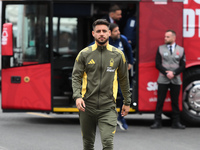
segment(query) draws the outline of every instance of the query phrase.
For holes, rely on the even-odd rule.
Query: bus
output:
[[[183,83],[179,100],[182,120],[187,123],[200,123],[200,44],[200,30],[199,26],[200,22],[200,0],[105,0],[45,0],[41,1],[37,0],[18,0],[14,1],[2,1],[1,40],[1,60],[2,64],[1,75],[1,103],[3,112],[25,112],[30,111],[50,113],[68,113],[79,112],[72,97],[71,76],[75,59],[79,51],[88,45],[94,40],[91,34],[93,21],[102,17],[108,13],[109,7],[113,4],[118,4],[122,10],[122,16],[120,30],[123,35],[123,27],[130,16],[134,15],[136,18],[136,46],[134,50],[134,66],[131,72],[132,93],[132,97],[130,113],[154,113],[157,100],[157,83],[158,71],[155,67],[155,57],[158,46],[164,43],[164,34],[167,29],[172,29],[176,31],[177,35],[177,44],[185,47],[186,61],[186,68],[182,75]],[[171,102],[169,92],[164,103],[163,112],[165,115],[170,116],[171,108]]]

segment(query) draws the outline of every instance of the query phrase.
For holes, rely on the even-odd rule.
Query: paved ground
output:
[[[48,115],[39,113],[0,113],[0,150],[82,150],[82,144],[81,133],[79,124],[78,115],[76,114],[59,115],[53,114]],[[147,150],[195,150],[199,149],[199,142],[200,132],[199,127],[188,127],[184,130],[179,130],[171,129],[171,124],[170,119],[164,118],[163,123],[164,127],[159,130],[152,130],[148,127],[153,123],[153,115],[152,114],[148,115],[130,115],[126,117],[129,125],[128,131],[123,131],[118,128],[115,136],[114,143],[114,150]],[[102,150],[99,132],[97,131],[95,146],[95,150]]]

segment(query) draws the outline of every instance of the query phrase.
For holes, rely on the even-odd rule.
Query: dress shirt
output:
[[[172,47],[172,53],[173,53],[175,49],[176,43],[174,43],[171,45]],[[170,44],[167,45],[167,46],[170,51],[170,45]]]

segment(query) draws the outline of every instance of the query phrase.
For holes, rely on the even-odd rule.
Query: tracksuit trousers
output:
[[[111,108],[107,110],[89,109],[88,110],[87,106],[85,112],[80,111],[79,113],[79,117],[81,128],[82,133],[83,143],[84,150],[94,150],[94,146],[96,131],[97,125],[98,127],[100,132],[102,145],[103,146],[103,150],[113,150],[113,141],[114,135],[116,131],[117,121],[117,112],[115,108]]]
[[[166,96],[168,89],[169,87],[170,89],[171,102],[172,108],[172,117],[174,122],[176,122],[180,121],[180,117],[179,119],[180,114],[178,102],[180,90],[180,85],[176,85],[171,83],[169,84],[158,84],[157,101],[156,109],[155,114],[155,121],[161,121],[161,117],[163,106]]]

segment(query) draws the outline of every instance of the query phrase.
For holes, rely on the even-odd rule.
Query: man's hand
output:
[[[76,98],[76,107],[81,111],[85,112],[85,103],[83,99],[82,98],[78,98],[77,100]]]
[[[166,71],[168,79],[169,78],[170,79],[174,78],[174,75],[172,71]]]
[[[128,113],[130,109],[130,106],[123,105],[121,112],[122,117],[123,116],[126,116]]]
[[[128,64],[128,70],[130,70],[131,69],[133,65],[132,64]]]

